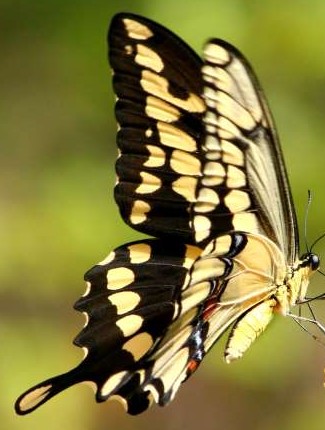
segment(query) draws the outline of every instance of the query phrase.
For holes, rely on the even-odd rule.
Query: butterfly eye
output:
[[[311,253],[309,256],[309,263],[312,270],[315,271],[319,268],[320,264],[320,259],[318,255],[316,254]]]
[[[304,267],[309,266],[312,271],[316,271],[319,268],[320,264],[320,259],[318,255],[310,252],[309,252],[302,255],[300,261],[302,262],[300,263],[301,267]]]

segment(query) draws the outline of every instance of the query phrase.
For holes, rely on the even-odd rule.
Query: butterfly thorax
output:
[[[320,262],[319,256],[310,252],[303,255],[293,267],[291,267],[288,275],[287,282],[289,305],[290,307],[300,303],[305,299],[307,291],[309,284],[310,278],[315,272],[319,268]]]

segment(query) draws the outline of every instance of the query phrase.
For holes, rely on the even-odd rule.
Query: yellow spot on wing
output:
[[[141,327],[143,323],[143,319],[141,316],[133,314],[134,315],[129,315],[122,318],[116,321],[116,324],[123,333],[124,337],[128,337],[136,333]]]
[[[88,325],[89,321],[89,314],[88,316],[87,312],[82,312],[82,315],[83,313],[85,319],[84,326],[85,327]]]
[[[229,235],[225,235],[218,237],[216,240],[216,247],[217,253],[218,255],[222,255],[229,252],[232,242],[232,237]]]
[[[162,60],[156,52],[146,46],[142,44],[137,44],[137,54],[135,57],[135,62],[138,64],[151,69],[157,72],[161,72],[164,67],[163,61]]]
[[[146,149],[148,150],[150,154],[148,159],[143,165],[146,167],[160,167],[164,165],[165,163],[165,152],[160,148],[156,146],[150,145],[146,145]]]
[[[160,188],[162,184],[160,178],[154,175],[150,174],[146,172],[140,172],[140,175],[142,179],[142,183],[136,188],[135,192],[141,194],[145,194],[152,193],[156,191]]]
[[[113,391],[116,389],[116,388],[121,382],[128,372],[126,371],[122,371],[115,374],[108,378],[106,382],[103,385],[101,389],[101,395],[104,396],[108,395]]]
[[[226,174],[224,166],[221,163],[215,162],[210,161],[210,162],[205,163],[203,171],[204,176],[202,179],[202,184],[206,186],[211,187],[221,184],[224,180]]]
[[[39,387],[28,393],[22,398],[19,404],[19,409],[23,412],[25,412],[39,404],[47,395],[52,386],[51,384],[45,386]]]
[[[201,188],[198,195],[197,202],[198,200],[198,205],[195,206],[195,210],[199,210],[201,212],[207,212],[213,210],[219,203],[220,202],[218,194],[213,190],[209,188]]]
[[[193,202],[196,200],[195,195],[196,188],[197,184],[197,179],[192,177],[186,176],[182,176],[176,180],[172,183],[172,189],[177,193],[181,195],[189,202]]]
[[[231,164],[239,166],[244,166],[244,155],[243,153],[237,146],[230,142],[226,140],[222,140],[221,143],[221,147],[223,152],[223,156],[222,157],[224,162],[228,164]]]
[[[146,137],[148,138],[152,137],[153,133],[153,132],[151,128],[147,128],[149,129],[146,129],[145,134]]]
[[[229,188],[237,188],[244,187],[246,184],[246,177],[243,171],[240,169],[232,165],[229,165],[227,171],[227,179],[226,183]]]
[[[146,214],[150,211],[151,207],[150,206],[147,202],[140,200],[136,200],[133,205],[130,217],[130,222],[133,224],[139,224],[143,222],[147,219],[147,215]]]
[[[126,292],[122,292],[111,294],[108,298],[109,302],[117,308],[117,314],[120,315],[124,314],[134,309],[139,303],[141,299],[139,295],[140,294],[135,293],[131,291],[124,291]]]
[[[129,37],[135,39],[141,40],[145,40],[153,36],[153,34],[151,30],[146,26],[145,25],[131,19],[125,18],[123,21],[124,25]]]
[[[207,213],[212,211],[216,209],[216,204],[211,201],[207,201],[206,199],[202,197],[202,194],[200,190],[199,197],[197,198],[201,199],[195,204],[195,212],[200,213]],[[213,190],[209,190],[210,192],[216,194]],[[201,193],[201,197],[200,195]]]
[[[260,231],[257,219],[255,214],[253,213],[239,213],[234,215],[232,222],[233,226],[234,226],[234,230],[250,232],[251,233],[257,233]]]
[[[206,139],[204,143],[205,148],[210,151],[220,151],[221,148],[219,139],[216,136],[212,135],[207,135]]]
[[[133,47],[130,45],[125,45],[124,49],[127,55],[131,55],[133,52]]]
[[[219,176],[222,178],[226,177],[225,176],[225,170],[224,166],[220,163],[216,162],[208,162],[204,164],[204,169],[203,171],[204,175],[215,176]]]
[[[143,243],[137,243],[139,244],[135,244],[128,246],[128,248],[130,256],[130,260],[132,264],[137,264],[144,263],[150,260],[151,254],[151,246],[147,244]]]
[[[243,211],[247,210],[250,206],[250,200],[249,195],[245,192],[240,190],[232,189],[227,195],[224,199],[224,201],[229,210],[234,213]]]
[[[107,279],[108,283],[107,287],[109,290],[113,290],[122,288],[134,282],[135,277],[134,272],[130,269],[122,267],[118,267],[120,268],[113,268],[107,271]]]
[[[196,215],[194,218],[193,224],[195,232],[195,238],[197,242],[200,242],[206,238],[207,238],[210,233],[211,225],[211,221],[206,216],[200,215]]]
[[[125,342],[122,348],[123,349],[129,352],[133,355],[134,361],[137,361],[145,355],[153,345],[153,340],[150,334],[149,334],[145,332],[137,335],[133,337],[129,340]]]
[[[180,116],[179,110],[170,104],[164,101],[159,98],[152,96],[147,96],[146,101],[145,111],[147,115],[151,118],[161,121],[166,122],[174,122],[178,120]]]
[[[82,297],[86,297],[88,294],[89,296],[89,294],[91,290],[91,284],[90,282],[86,282],[86,290],[82,296]]]
[[[158,121],[157,126],[161,143],[169,147],[181,149],[188,152],[193,152],[197,149],[197,145],[195,140],[191,136],[180,129],[170,124]]]
[[[180,150],[174,150],[171,155],[170,162],[171,168],[177,173],[182,175],[197,176],[201,175],[201,165],[200,161],[196,156],[192,155]]]

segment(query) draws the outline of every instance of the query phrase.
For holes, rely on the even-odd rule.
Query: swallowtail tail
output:
[[[71,371],[47,380],[26,391],[16,402],[16,413],[27,414],[66,388],[83,381],[93,382],[96,392],[96,400],[120,399],[129,414],[137,414],[147,409],[153,401],[163,406],[173,399],[181,384],[197,369],[205,355],[228,327],[233,326],[224,352],[227,363],[240,357],[267,326],[276,312],[287,316],[291,307],[305,298],[310,277],[319,267],[319,257],[310,252],[299,258],[298,233],[295,213],[281,150],[269,109],[254,73],[244,57],[231,45],[219,39],[211,39],[205,45],[202,60],[178,37],[157,23],[139,16],[121,13],[113,18],[108,35],[110,64],[114,72],[113,85],[117,97],[116,116],[119,126],[117,141],[119,152],[116,168],[118,180],[115,189],[115,198],[124,221],[137,230],[155,237],[120,246],[85,274],[88,290],[76,303],[75,308],[87,316],[87,323],[73,342],[86,351],[83,361]]]

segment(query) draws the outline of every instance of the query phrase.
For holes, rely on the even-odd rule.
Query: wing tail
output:
[[[80,382],[81,382],[80,375],[81,374],[77,371],[78,367],[68,372],[51,378],[44,381],[34,386],[19,396],[15,404],[15,410],[17,414],[21,415],[25,415],[33,411],[53,397],[68,388]]]

